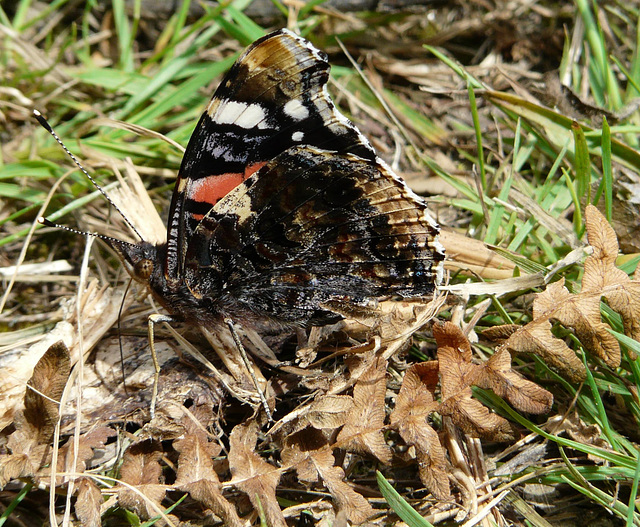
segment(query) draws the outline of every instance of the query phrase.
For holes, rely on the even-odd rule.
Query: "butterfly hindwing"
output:
[[[340,154],[306,146],[293,147],[266,164],[262,169],[223,198],[198,225],[186,256],[186,266],[192,279],[188,285],[197,297],[216,299],[218,311],[239,310],[290,321],[326,322],[336,316],[322,309],[323,302],[338,298],[357,304],[384,295],[422,296],[432,292],[437,266],[441,257],[439,248],[434,242],[438,228],[427,220],[426,206],[400,180],[388,173],[386,166],[349,154]]]

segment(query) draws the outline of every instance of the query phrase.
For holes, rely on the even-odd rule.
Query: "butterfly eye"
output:
[[[152,274],[154,265],[152,260],[148,259],[142,259],[135,264],[134,270],[136,278],[143,280],[148,280]]]

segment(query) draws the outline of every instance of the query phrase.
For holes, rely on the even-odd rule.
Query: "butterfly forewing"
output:
[[[294,145],[305,144],[339,152],[349,152],[374,161],[376,156],[371,146],[353,124],[336,110],[326,91],[329,72],[327,57],[304,40],[287,30],[281,30],[255,42],[238,60],[224,78],[195,129],[184,156],[171,206],[168,227],[167,278],[176,279],[183,270],[186,242],[199,222],[215,203],[270,160]]]
[[[216,309],[231,314],[240,306],[241,312],[293,322],[318,323],[333,319],[335,315],[322,309],[322,303],[338,298],[358,304],[383,295],[423,296],[433,291],[437,264],[441,258],[438,246],[433,244],[438,230],[426,219],[426,206],[399,181],[388,174],[385,167],[351,154],[341,154],[305,146],[291,148],[268,163],[261,170],[222,199],[201,222],[194,233],[187,255],[186,267],[194,271],[189,286],[198,297],[218,299]],[[207,251],[205,266],[201,255]]]

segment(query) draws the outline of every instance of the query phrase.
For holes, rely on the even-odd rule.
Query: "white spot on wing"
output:
[[[308,108],[303,105],[298,99],[292,99],[285,104],[283,109],[285,114],[297,121],[303,120],[309,116],[309,112]]]
[[[293,133],[291,137],[293,141],[299,142],[300,140],[301,142],[304,137],[304,133],[300,131],[297,131]]]
[[[220,105],[213,120],[219,123],[226,124],[234,124],[243,128],[248,129],[256,127],[260,129],[269,128],[266,119],[266,113],[264,108],[258,104],[247,104],[242,102],[232,101],[223,101]]]

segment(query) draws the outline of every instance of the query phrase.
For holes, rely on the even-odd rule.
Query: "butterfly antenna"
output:
[[[134,233],[143,241],[143,238],[134,226],[99,184],[94,179],[82,165],[73,153],[69,150],[39,111],[34,109],[33,114],[42,127],[46,129],[63,149],[76,165],[90,181],[93,185],[105,198],[108,202],[121,216]],[[66,230],[82,234],[92,234],[77,231],[67,228]],[[47,226],[51,226],[61,227],[55,224],[54,224],[53,224]],[[97,234],[96,236],[103,239],[105,238]],[[42,223],[47,224],[43,222],[39,222]]]
[[[133,247],[137,245],[124,241],[108,236],[102,235],[97,233],[93,233],[76,229],[63,225],[55,223],[41,216],[37,218],[38,223],[45,226],[64,230],[78,235],[94,237],[113,244],[120,245],[127,245]]]

